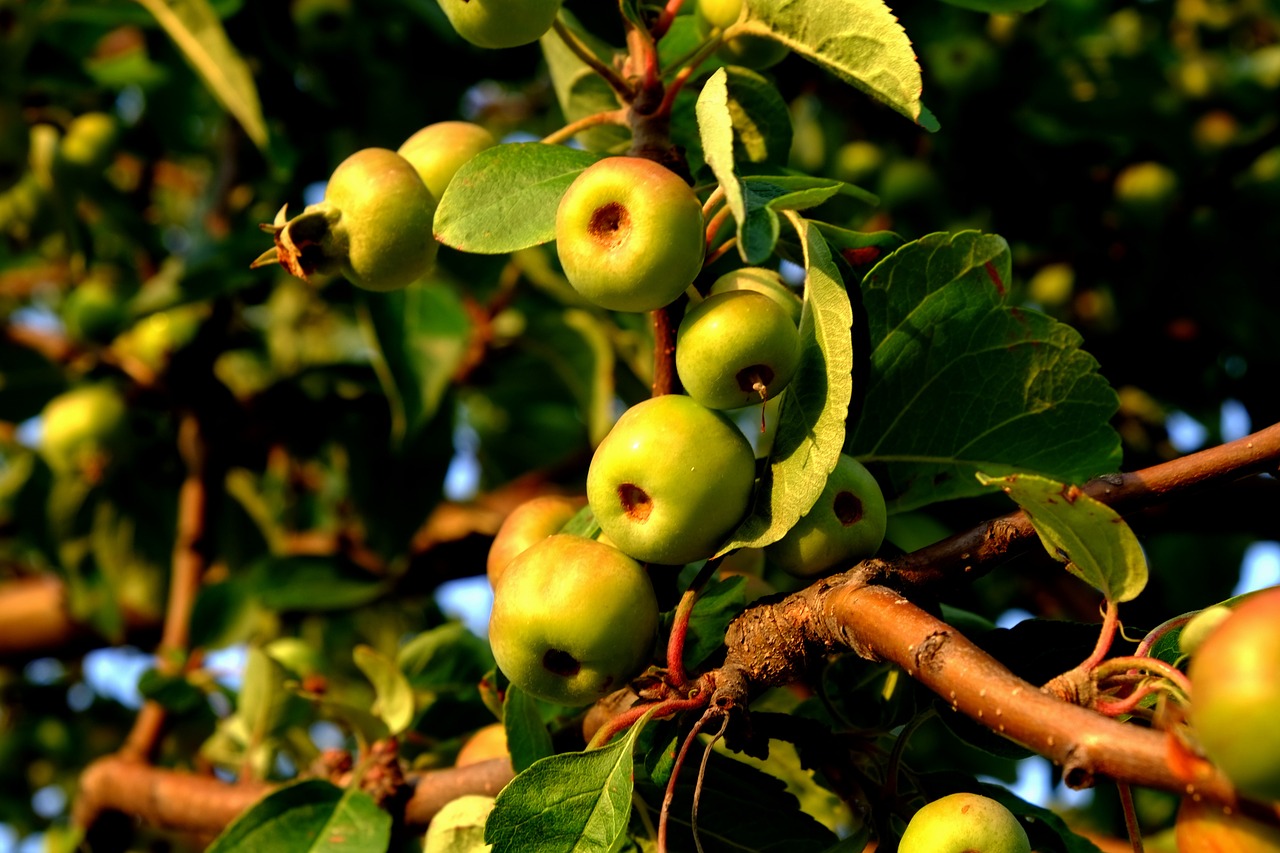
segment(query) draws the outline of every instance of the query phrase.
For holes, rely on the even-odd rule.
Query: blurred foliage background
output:
[[[310,658],[281,664],[291,675],[323,677],[334,705],[368,706],[369,692],[349,651],[359,642],[393,656],[405,635],[439,627],[457,667],[413,732],[414,758],[422,766],[449,762],[460,737],[492,719],[473,686],[490,664],[484,644],[455,633],[433,595],[443,582],[483,573],[485,547],[505,508],[545,488],[579,491],[602,408],[647,394],[648,333],[642,319],[589,320],[562,301],[550,257],[532,250],[514,260],[441,253],[440,273],[411,292],[381,297],[357,292],[341,279],[306,283],[248,265],[270,242],[257,228],[284,206],[319,198],[318,185],[351,152],[367,145],[394,148],[423,124],[460,117],[485,125],[500,137],[535,139],[563,123],[537,46],[484,52],[457,39],[433,0],[215,0],[212,5],[254,77],[270,141],[259,149],[231,118],[144,7],[128,0],[0,0],[0,623],[6,588],[51,575],[61,580],[72,616],[87,627],[61,646],[0,653],[0,851],[63,839],[78,770],[119,746],[138,702],[138,678],[158,634],[183,475],[179,425],[194,418],[216,474],[210,570],[197,605],[192,644],[208,651],[301,638]],[[794,168],[852,181],[881,195],[874,209],[845,198],[830,202],[822,218],[911,238],[946,229],[979,228],[1008,238],[1014,249],[1015,287],[1033,305],[1077,327],[1120,396],[1126,470],[1137,468],[1280,421],[1280,5],[1275,0],[1052,1],[1026,15],[988,15],[926,0],[893,4],[924,67],[925,98],[943,129],[930,135],[792,56],[766,73],[775,77],[792,111]],[[1152,588],[1126,611],[1136,627],[1226,598],[1237,583],[1243,558],[1276,537],[1274,480],[1142,520],[1138,528],[1152,565]],[[300,710],[262,743],[241,740],[227,727],[242,661],[169,681],[151,672],[140,685],[177,714],[163,761],[206,768],[251,766],[259,776],[284,778],[342,735]],[[74,386],[108,385],[127,401],[127,439],[73,477],[50,469],[41,446],[42,410],[51,399]],[[1063,574],[1047,578],[1032,559],[959,592],[956,603],[993,618],[1012,607],[1049,617],[1093,620],[1095,602]],[[899,528],[899,542],[931,538],[1005,509],[997,500],[934,508]],[[912,749],[931,750],[962,767],[1010,777],[1013,766],[953,749],[924,732]],[[567,9],[618,44],[616,13],[570,0]],[[1151,830],[1169,824],[1174,801],[1140,797],[1140,812]],[[1119,831],[1119,810],[1104,792],[1089,806],[1095,827]],[[166,849],[142,832],[137,849]]]

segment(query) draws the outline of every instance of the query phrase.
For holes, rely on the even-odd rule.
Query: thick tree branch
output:
[[[69,611],[66,587],[60,579],[51,574],[7,581],[0,585],[0,663],[18,663],[37,657],[101,645],[101,639],[91,627],[75,619]],[[123,613],[127,640],[141,642],[154,633],[159,624],[155,617],[126,608]]]
[[[276,786],[250,780],[230,784],[219,778],[152,766],[113,755],[93,762],[81,775],[78,795],[74,802],[72,820],[78,826],[88,828],[106,812],[121,812],[162,830],[212,837]],[[508,759],[496,759],[464,767],[410,776],[413,792],[398,818],[406,829],[422,831],[444,804],[465,794],[495,795],[514,775]]]

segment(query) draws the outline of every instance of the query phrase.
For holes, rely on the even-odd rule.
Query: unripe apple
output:
[[[834,568],[845,568],[874,554],[882,544],[887,526],[887,508],[881,489],[869,471],[853,457],[842,454],[813,508],[794,525],[783,538],[765,548],[769,560],[790,574],[801,577],[809,577]]]
[[[658,628],[658,604],[648,575],[640,564],[617,549],[588,538],[558,533],[538,542],[514,559],[505,571],[501,586],[496,590],[488,632],[495,661],[511,682],[532,696],[567,706],[586,705],[617,689],[642,671],[649,661]]]
[[[557,532],[586,504],[586,498],[555,495],[543,495],[526,501],[510,513],[500,527],[488,552],[486,570],[491,586],[496,589],[504,571],[511,560],[535,543]]]
[[[786,45],[769,38],[753,35],[739,35],[728,40],[717,50],[717,57],[727,63],[753,69],[762,69],[770,67],[783,59],[789,51]],[[744,7],[744,0],[698,0],[696,11],[698,30],[703,37],[714,28],[724,29],[738,21]]]
[[[1232,612],[1231,608],[1225,605],[1217,605],[1200,611],[1193,616],[1183,627],[1178,636],[1179,651],[1183,654],[1192,655],[1199,649],[1216,628],[1229,618]]]
[[[557,254],[569,283],[589,301],[611,310],[645,312],[665,306],[682,294],[701,269],[705,248],[701,204],[689,186],[677,174],[649,159],[619,156],[602,159],[583,170],[566,191],[558,206],[555,230]]]
[[[802,310],[802,300],[783,280],[781,274],[774,270],[760,267],[744,267],[721,275],[712,285],[709,291],[709,295],[742,290],[754,291],[769,297],[785,310],[794,323],[798,326]]]
[[[495,797],[477,794],[467,794],[448,801],[433,817],[423,840],[423,853],[457,853],[461,851],[479,852],[492,850],[491,846],[484,843],[485,825],[495,803]]]
[[[459,751],[454,761],[455,767],[462,767],[509,755],[505,725],[500,722],[495,722],[479,729],[468,738]]]
[[[898,847],[899,853],[1031,853],[1031,846],[1027,835],[1016,816],[996,800],[977,794],[962,792],[946,796],[925,805],[911,819]]]
[[[124,326],[128,318],[123,299],[112,282],[101,276],[94,276],[86,279],[68,293],[62,307],[62,316],[69,334],[79,340],[106,343],[112,340]]]
[[[105,384],[94,384],[73,389],[56,397],[45,406],[42,415],[42,434],[40,453],[52,470],[59,475],[78,474],[96,480],[107,466],[123,451],[129,436],[126,402],[115,389]]]
[[[1266,800],[1280,800],[1280,675],[1280,586],[1252,596],[1235,607],[1231,615],[1211,632],[1192,657],[1188,673],[1192,686],[1190,723],[1203,751],[1245,796]]]
[[[739,408],[770,399],[788,385],[800,362],[801,348],[797,327],[785,310],[769,297],[755,291],[741,290],[711,295],[686,313],[677,332],[676,360],[677,372],[689,396],[705,406],[717,409]]]
[[[755,467],[751,446],[738,428],[724,416],[683,395],[666,395],[643,401],[625,412],[595,451],[587,476],[587,495],[594,514],[603,531],[622,551],[641,561],[679,565],[712,556],[747,512],[754,484]]]
[[[1190,853],[1275,853],[1280,850],[1280,830],[1237,814],[1227,814],[1221,806],[1187,797],[1182,800],[1176,820],[1175,829],[1178,850]]]
[[[458,169],[480,152],[496,145],[497,141],[488,130],[476,124],[462,121],[442,121],[425,126],[409,137],[400,147],[397,152],[411,163],[436,200],[442,198],[446,188]]]
[[[433,266],[438,248],[431,229],[437,202],[411,163],[396,152],[379,148],[366,148],[352,154],[335,169],[328,181],[324,199],[286,222],[282,211],[275,224],[263,227],[273,233],[277,249],[258,258],[252,266],[278,261],[292,274],[305,279],[313,273],[339,272],[358,287],[375,291],[399,290],[426,274]]]
[[[441,8],[461,37],[477,46],[495,49],[519,46],[536,41],[551,28],[561,5],[561,0],[439,0]]]

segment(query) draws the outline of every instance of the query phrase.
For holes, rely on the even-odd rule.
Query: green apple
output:
[[[800,577],[810,577],[832,569],[841,570],[874,554],[882,544],[887,526],[887,511],[883,493],[872,474],[853,457],[842,454],[813,508],[794,525],[783,538],[767,547],[766,554],[770,561],[790,574]]]
[[[74,287],[67,295],[62,308],[62,316],[69,335],[78,340],[106,343],[113,339],[125,325],[128,317],[124,301],[112,281],[100,275],[93,275]]]
[[[649,662],[657,634],[659,609],[651,583],[642,565],[619,550],[589,538],[555,533],[528,548],[510,563],[495,594],[488,632],[496,663],[512,683],[533,696],[562,705],[577,706],[591,703],[618,689],[643,670]]]
[[[442,121],[425,126],[409,137],[400,147],[397,152],[412,164],[435,199],[439,200],[458,169],[481,151],[496,145],[497,141],[489,131],[477,124],[461,121]]]
[[[127,406],[120,394],[109,384],[93,384],[75,388],[56,397],[45,406],[42,413],[42,434],[40,453],[52,470],[59,475],[79,474],[93,480],[98,479],[106,467],[123,452],[129,437]]]
[[[750,290],[738,290],[711,295],[687,312],[677,331],[676,360],[677,372],[689,396],[705,406],[717,409],[739,408],[768,400],[785,388],[799,365],[801,350],[798,330],[787,311],[769,296]]]
[[[1191,655],[1195,653],[1218,626],[1222,624],[1232,614],[1232,609],[1225,605],[1217,605],[1197,612],[1182,628],[1178,635],[1179,650],[1182,654]]]
[[[734,291],[745,290],[758,292],[772,299],[787,312],[794,324],[799,325],[802,308],[802,300],[783,280],[781,275],[777,271],[760,267],[744,267],[721,275],[712,285],[709,291],[710,295]]]
[[[572,183],[559,203],[555,225],[556,249],[566,277],[578,293],[603,308],[620,311],[643,312],[663,307],[681,295],[701,270],[705,247],[701,202],[682,178],[660,164],[644,158],[619,156],[605,158],[586,168]]]
[[[1193,655],[1188,671],[1192,686],[1190,721],[1196,737],[1206,756],[1248,797],[1266,800],[1280,800],[1280,714],[1280,603],[1280,586],[1253,595],[1235,607],[1230,616],[1213,630]]]
[[[454,763],[454,767],[462,767],[497,758],[510,756],[505,727],[502,722],[495,722],[480,728],[469,737],[458,752]]]
[[[461,37],[477,46],[494,49],[514,47],[535,42],[551,28],[561,5],[561,0],[439,0],[441,8]]]
[[[746,514],[754,485],[755,466],[751,446],[738,428],[727,418],[684,395],[666,395],[643,401],[625,412],[595,451],[587,476],[587,493],[590,506],[605,535],[623,551],[640,561],[677,565],[711,557]]]
[[[526,501],[511,512],[503,522],[496,534],[487,556],[486,572],[492,587],[496,589],[507,565],[517,556],[533,544],[559,531],[586,503],[586,498],[555,495],[543,495]]]
[[[495,797],[477,794],[465,794],[446,802],[432,818],[423,840],[423,853],[459,853],[464,850],[470,853],[480,853],[493,849],[484,842],[485,824],[495,804]]]
[[[753,69],[764,69],[776,64],[790,52],[786,45],[767,37],[752,35],[739,35],[727,40],[717,51],[717,57],[726,63]],[[739,20],[744,8],[744,0],[698,0],[695,13],[699,33],[705,37],[713,28],[724,30]]]
[[[365,148],[349,156],[331,173],[322,202],[307,207],[295,218],[283,222],[283,210],[274,225],[262,226],[273,234],[277,248],[259,257],[252,266],[276,262],[304,280],[314,273],[340,273],[357,286],[372,291],[400,290],[431,271],[439,248],[431,230],[437,202],[412,164],[398,153],[382,148]]]
[[[914,814],[898,846],[899,853],[1031,853],[1031,846],[1027,835],[1016,816],[996,800],[977,794],[961,792],[949,795],[927,804]]]

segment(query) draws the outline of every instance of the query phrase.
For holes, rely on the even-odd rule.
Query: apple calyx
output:
[[[555,648],[547,650],[543,657],[542,663],[544,668],[554,675],[566,678],[570,678],[577,675],[581,670],[581,663],[570,653]]]
[[[856,495],[849,491],[841,491],[835,496],[833,504],[834,514],[843,526],[849,527],[857,523],[863,517],[863,503]]]
[[[620,504],[627,517],[634,521],[642,523],[648,520],[653,510],[653,502],[650,496],[641,488],[631,483],[624,483],[618,486],[618,493]]]
[[[264,223],[259,226],[261,230],[272,235],[275,245],[252,262],[249,268],[254,269],[277,263],[293,276],[306,280],[314,273],[327,273],[338,269],[347,252],[345,235],[338,225],[342,213],[323,203],[308,206],[299,216],[287,219],[287,204],[280,209],[273,223]]]

